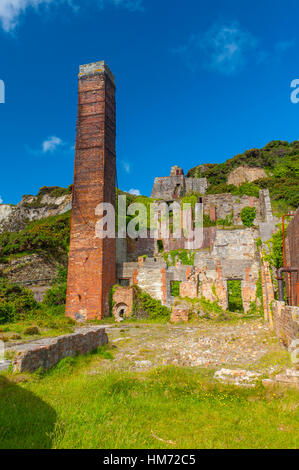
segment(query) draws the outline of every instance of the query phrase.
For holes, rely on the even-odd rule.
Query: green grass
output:
[[[208,370],[168,367],[140,373],[112,371],[105,369],[104,364],[112,359],[111,352],[107,346],[94,354],[66,359],[50,371],[26,376],[26,382],[16,384],[21,377],[7,374],[0,375],[0,403],[6,403],[0,409],[0,448],[120,448],[277,448],[296,448],[298,444],[298,394],[295,390],[266,390],[260,385],[253,389],[243,389],[211,383],[213,371]],[[155,435],[164,440],[159,442]]]
[[[27,340],[34,339],[29,336],[23,334],[29,328],[34,327],[38,327],[41,336],[46,337],[58,336],[64,334],[72,333],[74,331],[75,323],[73,320],[65,316],[65,306],[61,305],[53,307],[49,307],[41,305],[39,309],[28,314],[25,320],[17,321],[0,325],[0,337],[7,336],[9,337],[9,334],[17,334],[23,337]]]

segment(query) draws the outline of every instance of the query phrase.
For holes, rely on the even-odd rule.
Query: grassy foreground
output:
[[[206,370],[170,367],[144,372],[133,373],[108,369],[113,357],[110,348],[100,348],[96,353],[83,357],[65,359],[49,372],[23,376],[7,374],[0,375],[0,448],[134,448],[296,448],[298,444],[298,393],[294,390],[267,390],[260,385],[253,389],[243,389],[211,383],[212,371]]]

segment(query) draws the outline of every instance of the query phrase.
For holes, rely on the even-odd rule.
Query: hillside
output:
[[[261,149],[251,149],[230,159],[223,163],[219,164],[209,164],[199,165],[189,170],[187,176],[192,177],[207,177],[209,185],[208,194],[231,193],[238,195],[248,194],[247,195],[257,196],[260,189],[269,189],[273,205],[273,209],[278,215],[290,209],[296,209],[299,205],[299,141],[295,141],[291,143],[284,141],[272,141]],[[238,187],[232,184],[228,184],[229,178],[233,170],[239,167],[246,167],[260,169],[264,169],[264,177],[251,182],[243,183]]]

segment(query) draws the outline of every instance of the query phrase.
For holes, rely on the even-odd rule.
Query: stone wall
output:
[[[203,206],[204,214],[210,216],[211,210],[216,211],[216,219],[225,219],[227,215],[229,218],[233,212],[233,223],[236,225],[242,225],[242,223],[240,215],[243,208],[248,206],[256,208],[256,212],[257,214],[255,223],[261,222],[263,220],[260,200],[258,198],[250,196],[236,196],[229,193],[223,194],[208,195],[203,197]]]
[[[178,250],[182,250],[186,248],[186,239],[182,237],[183,238],[176,238],[170,237],[167,239],[163,239],[163,243],[164,251],[169,252],[169,251]],[[212,250],[214,242],[216,235],[217,228],[215,227],[206,227],[208,228],[203,228],[203,243],[201,249],[206,250]]]
[[[137,238],[136,240],[128,237],[126,241],[127,243],[127,261],[131,262],[133,261],[137,261],[139,257],[145,255],[149,257],[153,257],[158,252],[157,245],[157,241],[149,236],[148,238]]]
[[[78,354],[86,354],[93,351],[98,347],[108,343],[108,337],[103,327],[95,328],[85,328],[80,332],[55,338],[45,339],[37,341],[33,343],[21,345],[14,348],[15,354],[13,362],[13,368],[15,372],[22,372],[27,371],[32,372],[40,368],[44,369],[48,369],[54,366],[61,360],[67,357],[74,356]]]
[[[294,307],[288,306],[283,302],[275,301],[272,303],[273,321],[273,326],[277,335],[282,341],[288,348],[294,340],[299,340],[299,307]]]
[[[154,184],[151,195],[151,198],[156,199],[161,199],[167,201],[173,201],[187,194],[187,193],[194,192],[202,194],[206,193],[208,185],[206,178],[187,178],[182,175],[177,176],[159,177],[155,178]]]

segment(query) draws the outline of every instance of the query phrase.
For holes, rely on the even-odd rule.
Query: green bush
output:
[[[239,280],[228,280],[227,282],[228,296],[228,307],[229,311],[234,312],[242,312],[244,311],[243,306],[242,296],[241,285],[241,281]]]
[[[0,324],[19,320],[24,319],[29,312],[31,312],[38,307],[37,303],[32,292],[19,285],[10,283],[7,279],[0,278]]]
[[[43,305],[52,306],[63,305],[66,303],[67,283],[67,269],[61,266],[58,270],[58,275],[54,280],[50,289],[46,291],[45,295],[42,301]]]
[[[253,223],[256,217],[256,208],[247,206],[248,207],[244,207],[241,212],[241,219],[244,226],[248,227],[252,227],[253,225]]]
[[[182,263],[182,264],[187,266],[190,265],[194,265],[194,261],[195,253],[193,253],[189,250],[172,250],[172,251],[164,253],[163,257],[166,262],[168,266],[174,266],[176,261],[177,256],[178,257]],[[170,255],[171,260],[170,262],[169,257]]]
[[[66,257],[68,252],[70,236],[70,212],[62,215],[50,217],[29,223],[26,228],[18,232],[5,232],[0,235],[0,257],[8,256],[25,252],[39,252],[51,255],[55,257]]]
[[[208,194],[231,193],[235,195],[245,195],[259,197],[259,189],[269,189],[272,201],[285,201],[289,209],[299,207],[299,144],[297,140],[291,143],[283,141],[272,141],[261,149],[251,149],[230,159],[223,163],[199,166],[191,169],[187,175],[191,177],[203,177],[207,178],[209,183]],[[263,168],[268,176],[252,183],[244,183],[239,187],[227,184],[229,173],[239,166],[246,166]]]
[[[153,320],[160,319],[165,319],[169,320],[170,316],[170,310],[166,306],[162,305],[161,301],[157,300],[152,297],[147,293],[139,288],[138,286],[134,286],[135,295],[134,310],[134,316],[138,318],[142,318],[143,317],[148,318]]]
[[[180,293],[180,286],[181,282],[179,281],[171,281],[171,295],[174,297],[179,297]]]

